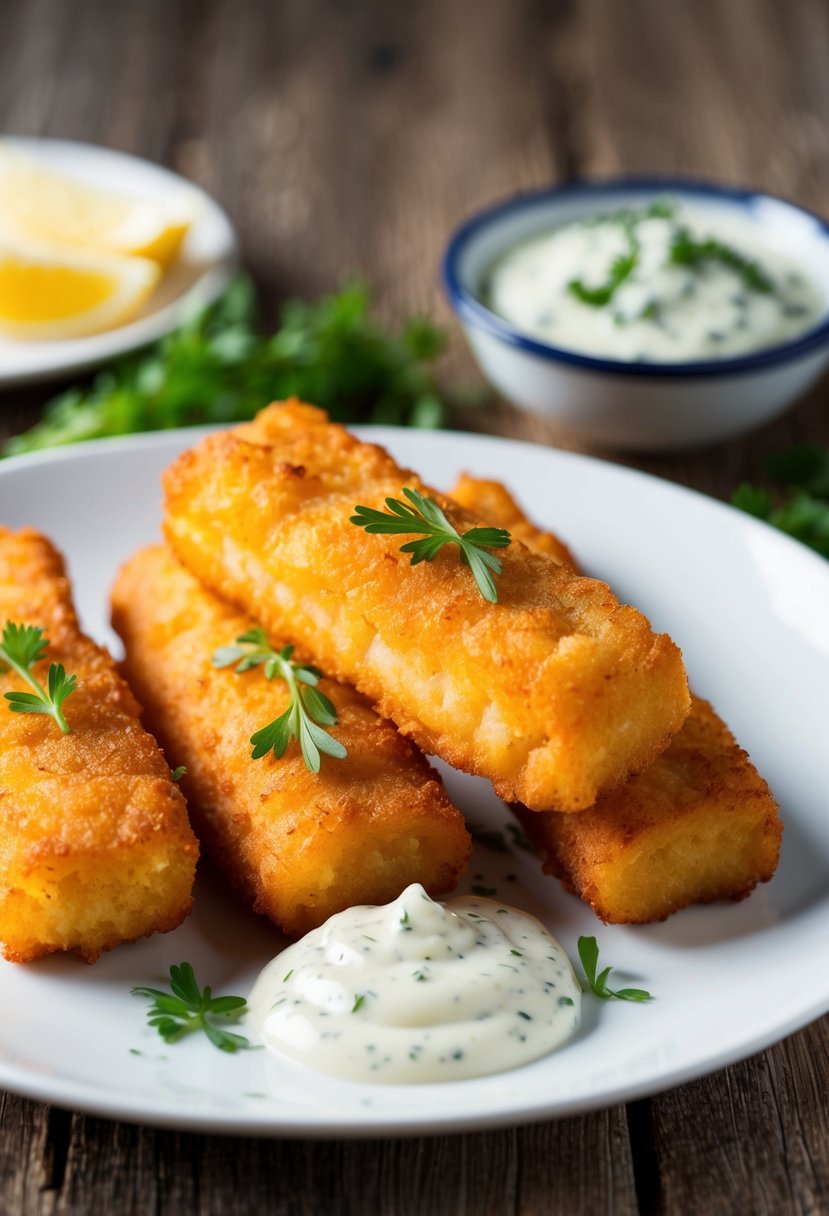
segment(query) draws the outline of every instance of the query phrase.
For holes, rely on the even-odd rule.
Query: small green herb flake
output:
[[[225,1029],[226,1023],[235,1021],[247,1010],[246,998],[231,995],[214,997],[209,985],[202,990],[197,983],[191,963],[184,962],[170,967],[169,992],[142,986],[132,988],[130,994],[148,999],[151,1003],[147,1011],[149,1025],[156,1029],[165,1042],[174,1043],[194,1032],[202,1031],[212,1044],[220,1050],[231,1053],[251,1046],[244,1036]]]
[[[354,1013],[358,1012],[362,1007],[365,1001],[365,994],[356,994],[351,1012]]]
[[[514,823],[508,823],[506,829],[510,836],[512,843],[515,847],[528,852],[534,853],[535,849],[531,841],[518,825]]]
[[[237,638],[235,644],[218,648],[212,656],[212,664],[218,669],[233,666],[237,675],[261,666],[267,679],[283,679],[289,688],[290,702],[284,713],[251,736],[252,759],[260,759],[272,752],[276,758],[282,758],[292,740],[297,740],[307,769],[316,774],[320,771],[322,753],[338,760],[347,757],[347,749],[322,727],[337,725],[336,709],[330,699],[316,687],[323,674],[315,666],[292,660],[294,647],[288,644],[278,651],[272,647],[265,631],[258,626]]]
[[[672,238],[669,257],[670,264],[695,267],[705,262],[715,261],[727,267],[740,276],[746,288],[762,294],[770,294],[773,290],[773,284],[755,261],[746,258],[731,247],[716,239],[695,240],[686,227],[678,227]]]
[[[471,890],[472,893],[480,897],[491,898],[497,896],[497,889],[494,887],[488,887],[480,885],[472,885]]]
[[[615,999],[634,1002],[643,1002],[653,999],[651,994],[644,990],[633,988],[624,988],[615,991],[609,988],[608,981],[613,969],[612,967],[605,967],[601,972],[597,972],[598,966],[599,950],[596,938],[592,936],[581,936],[578,940],[578,951],[589,989],[599,998],[605,1000]]]
[[[571,280],[568,284],[569,292],[583,303],[593,307],[603,307],[609,304],[619,287],[631,276],[638,262],[638,248],[631,248],[626,254],[618,256],[612,264],[608,278],[602,285],[590,288],[580,279]]]
[[[502,832],[495,829],[484,828],[473,824],[468,824],[468,829],[474,841],[496,852],[503,853],[509,853],[509,847]]]
[[[179,782],[183,776],[187,774],[187,766],[181,765],[171,771],[171,778],[174,783]]]
[[[51,717],[65,735],[72,730],[63,713],[62,704],[77,689],[77,677],[66,673],[63,663],[51,663],[48,669],[45,689],[33,673],[34,666],[46,658],[49,643],[41,628],[7,621],[0,642],[0,674],[12,671],[29,685],[33,692],[13,691],[4,693],[11,712],[23,714],[43,714]]]
[[[411,541],[399,547],[401,552],[410,554],[410,563],[413,567],[423,561],[432,561],[446,544],[457,545],[460,551],[460,562],[468,567],[483,598],[489,602],[497,603],[498,595],[493,576],[502,574],[502,562],[488,550],[506,548],[511,542],[510,533],[502,529],[487,527],[475,527],[462,534],[457,532],[437,502],[410,488],[403,488],[402,493],[408,502],[393,498],[386,498],[387,513],[361,505],[356,506],[349,522],[365,529],[368,534],[422,535],[422,539]]]

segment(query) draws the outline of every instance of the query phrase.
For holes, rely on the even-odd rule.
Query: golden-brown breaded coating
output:
[[[194,826],[208,854],[258,912],[264,913],[289,935],[299,935],[322,923],[332,914],[354,904],[383,904],[416,880],[435,896],[451,890],[468,859],[471,843],[461,815],[449,801],[438,778],[420,753],[352,689],[323,678],[319,687],[336,706],[338,723],[329,730],[348,750],[344,760],[324,756],[317,776],[307,769],[294,740],[283,757],[251,758],[250,736],[286,710],[290,696],[283,680],[269,681],[260,667],[241,674],[212,666],[212,654],[253,627],[254,622],[201,587],[164,545],[139,552],[121,571],[113,591],[113,623],[125,643],[127,677],[141,699],[148,722],[168,750],[171,762],[187,764],[187,775],[182,778]]]
[[[381,447],[362,443],[315,408],[293,402],[266,408],[253,423],[209,437],[177,460],[165,476],[167,536],[183,562],[204,584],[258,618],[270,632],[296,640],[325,671],[356,686],[407,735],[454,766],[489,778],[500,795],[538,809],[581,810],[657,757],[686,718],[690,701],[680,653],[667,635],[655,635],[642,613],[618,603],[605,584],[579,576],[517,542],[500,551],[504,573],[498,580],[499,604],[485,602],[454,547],[444,548],[434,560],[411,567],[399,536],[371,535],[348,521],[357,503],[377,508],[408,485],[436,499],[461,532],[478,521],[395,463]]]
[[[660,920],[691,903],[744,899],[759,882],[769,881],[777,867],[782,831],[775,802],[766,784],[720,718],[706,701],[694,696],[690,717],[668,748],[652,766],[578,816],[542,815],[513,808],[541,854],[545,871],[558,877],[608,923],[643,923]]]
[[[693,696],[690,715],[668,749],[646,770],[578,816],[530,813],[515,809],[542,855],[545,869],[590,904],[605,922],[641,923],[659,920],[692,903],[744,898],[760,882],[769,880],[776,869],[783,830],[769,789],[720,718],[706,701]],[[558,538],[531,525],[507,492],[492,493],[497,484],[466,477],[463,494],[470,508],[492,525],[511,528],[523,520],[521,534],[528,547],[546,549],[550,538],[567,551]]]
[[[33,671],[43,684],[50,662],[63,663],[68,673],[77,675],[77,690],[65,701],[64,712],[72,732],[64,735],[50,716],[11,713],[8,702],[0,699],[0,939],[6,959],[22,962],[56,951],[71,950],[88,962],[116,944],[176,927],[189,912],[198,847],[188,823],[184,799],[157,744],[139,723],[139,708],[108,654],[79,631],[62,558],[45,538],[29,528],[16,534],[0,527],[0,631],[8,621],[42,627],[49,642],[48,655]],[[31,690],[12,670],[0,676],[0,693]]]
[[[562,540],[552,533],[541,530],[531,523],[507,488],[499,481],[476,478],[463,472],[450,492],[450,497],[477,519],[490,522],[495,526],[509,530],[514,540],[519,540],[534,552],[546,554],[556,562],[575,572],[579,569],[570,550]]]

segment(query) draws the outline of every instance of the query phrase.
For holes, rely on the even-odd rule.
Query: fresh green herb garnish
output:
[[[291,301],[283,307],[280,327],[268,337],[259,334],[252,280],[241,275],[219,301],[193,315],[184,325],[139,356],[116,361],[96,376],[91,388],[75,387],[52,399],[41,422],[5,445],[4,454],[11,455],[102,437],[210,423],[231,423],[249,419],[269,401],[296,396],[325,408],[335,421],[388,423],[425,427],[441,426],[453,405],[475,404],[439,390],[431,366],[443,352],[448,335],[423,318],[411,318],[397,331],[370,316],[367,287],[356,282],[314,302]]]
[[[571,280],[568,284],[568,290],[583,303],[595,307],[603,307],[609,304],[618,288],[629,278],[638,264],[639,252],[639,245],[635,234],[633,221],[627,220],[623,224],[628,242],[628,250],[614,259],[605,283],[593,288],[589,287],[580,279]]]
[[[636,232],[637,225],[647,219],[658,218],[671,219],[675,213],[675,206],[667,200],[657,200],[645,208],[637,210],[628,208],[590,218],[585,222],[586,226],[594,227],[606,224],[619,225],[624,231],[628,245],[627,251],[616,258],[612,264],[606,282],[596,287],[589,287],[580,279],[571,280],[568,284],[568,290],[582,302],[594,307],[603,307],[610,303],[618,288],[632,275],[638,264],[639,256],[639,244]]]
[[[628,249],[613,260],[605,282],[591,288],[579,278],[568,283],[568,291],[583,303],[595,307],[604,307],[610,304],[619,288],[634,274],[639,262],[640,247],[636,229],[639,224],[650,218],[673,219],[675,207],[664,199],[643,210],[625,209],[591,218],[584,223],[594,227],[604,224],[621,226],[625,234]],[[715,239],[696,240],[686,226],[674,223],[671,227],[668,264],[695,267],[705,262],[715,261],[733,270],[741,277],[746,288],[766,294],[774,290],[773,284],[756,262],[743,256],[730,246]],[[635,319],[652,319],[657,316],[658,308],[655,302],[648,302]],[[619,325],[631,319],[620,313],[615,318]]]
[[[365,994],[356,994],[352,1009],[352,1013],[357,1012],[361,1008],[365,1001]]]
[[[471,892],[479,897],[490,898],[497,896],[497,888],[480,885],[471,885]]]
[[[24,714],[44,714],[52,717],[63,733],[67,734],[72,731],[62,711],[63,702],[77,689],[77,676],[67,675],[63,664],[51,663],[48,669],[46,689],[35,677],[32,670],[35,665],[46,658],[49,643],[42,629],[9,621],[5,626],[0,643],[0,674],[12,670],[34,689],[32,693],[13,691],[4,694],[12,712]]]
[[[741,277],[747,289],[766,294],[773,292],[773,284],[755,261],[746,258],[729,246],[715,239],[695,240],[686,227],[678,227],[671,241],[669,261],[674,265],[695,266],[707,261],[716,261],[736,272]]]
[[[174,783],[177,783],[188,771],[186,765],[180,765],[171,771],[171,778]]]
[[[230,1053],[251,1046],[246,1038],[215,1024],[215,1020],[235,1021],[246,1010],[246,999],[239,996],[213,997],[209,985],[202,990],[197,983],[191,964],[185,962],[170,968],[170,992],[142,986],[132,988],[130,994],[147,998],[152,1002],[147,1012],[149,1025],[155,1027],[165,1042],[174,1043],[192,1032],[203,1031],[212,1044],[221,1050]]]
[[[597,974],[599,951],[596,938],[592,936],[581,936],[578,940],[578,952],[585,974],[589,988],[595,996],[604,1000],[615,999],[634,1002],[643,1002],[653,999],[650,993],[645,990],[634,988],[624,988],[613,991],[606,985],[613,968],[608,966]]]
[[[402,492],[411,506],[395,498],[386,498],[385,502],[390,514],[357,504],[350,522],[365,529],[368,534],[422,534],[422,539],[409,542],[400,547],[400,551],[411,554],[411,565],[433,560],[445,544],[456,544],[460,551],[460,559],[471,571],[481,595],[489,602],[497,602],[498,594],[492,574],[502,574],[502,565],[499,559],[490,553],[489,549],[507,547],[511,542],[510,533],[502,529],[487,527],[475,527],[462,534],[457,532],[436,502],[409,488],[403,488]]]
[[[307,768],[315,774],[321,770],[321,753],[343,760],[347,754],[345,747],[321,728],[337,724],[335,705],[317,687],[322,674],[316,667],[291,661],[294,646],[288,645],[277,651],[273,649],[264,630],[257,627],[238,637],[235,645],[220,648],[212,656],[213,665],[222,668],[236,664],[235,670],[239,674],[261,665],[268,679],[282,678],[288,686],[291,701],[285,712],[251,737],[252,759],[260,759],[272,751],[277,758],[282,758],[292,738],[297,740]]]
[[[829,558],[829,450],[813,444],[805,443],[793,446],[767,462],[767,470],[770,477],[785,490],[776,500],[767,489],[744,481],[732,494],[732,503],[745,512],[768,523],[803,543],[825,557]]]

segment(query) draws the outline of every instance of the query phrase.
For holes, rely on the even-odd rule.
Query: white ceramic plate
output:
[[[77,177],[94,185],[157,201],[192,200],[196,217],[176,259],[135,320],[101,334],[69,340],[49,342],[22,342],[0,337],[0,388],[54,378],[94,367],[114,357],[145,346],[176,328],[194,306],[212,301],[223,291],[239,261],[237,236],[225,212],[208,194],[182,177],[158,165],[108,148],[63,140],[3,137],[3,143],[55,170]]]
[[[829,767],[826,762],[829,685],[829,564],[763,525],[701,496],[610,464],[499,439],[376,428],[371,434],[434,483],[448,487],[461,468],[507,480],[539,521],[561,532],[590,571],[601,574],[683,644],[694,688],[714,702],[776,790],[786,827],[781,865],[775,879],[742,904],[690,909],[657,926],[604,928],[579,901],[563,892],[525,851],[506,857],[478,847],[467,881],[496,886],[501,896],[543,917],[572,956],[579,934],[596,934],[604,959],[656,994],[648,1006],[586,1001],[581,1035],[558,1053],[511,1073],[443,1085],[376,1087],[329,1079],[259,1051],[227,1057],[198,1038],[167,1048],[145,1025],[145,1003],[129,996],[130,985],[159,981],[174,961],[191,960],[201,980],[224,992],[247,993],[259,969],[282,945],[278,934],[236,904],[216,877],[201,878],[193,916],[175,933],[122,947],[89,968],[62,957],[24,966],[0,963],[0,1085],[46,1101],[131,1120],[222,1132],[314,1136],[388,1135],[497,1126],[568,1114],[652,1093],[750,1054],[829,1010]],[[68,554],[83,622],[96,637],[113,642],[107,623],[107,590],[119,562],[158,533],[159,472],[193,437],[192,431],[98,443],[0,464],[0,522],[38,525]],[[506,823],[508,814],[483,781],[447,772],[449,792],[475,824]]]

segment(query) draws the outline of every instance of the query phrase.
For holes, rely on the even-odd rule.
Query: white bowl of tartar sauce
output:
[[[817,379],[829,361],[829,224],[798,206],[767,194],[663,178],[622,180],[570,184],[548,191],[522,195],[472,216],[451,238],[442,264],[445,289],[485,375],[500,393],[520,407],[550,416],[595,444],[628,449],[670,450],[720,441],[753,428],[780,414]]]

